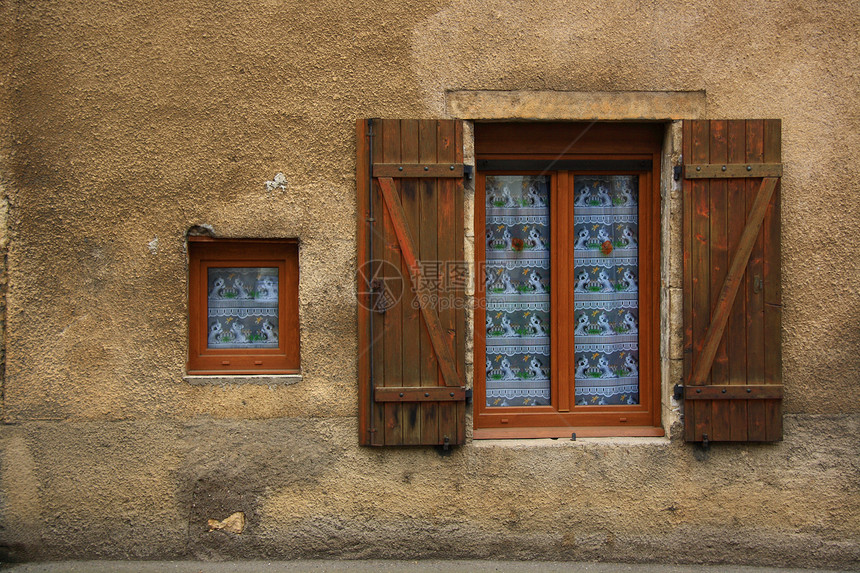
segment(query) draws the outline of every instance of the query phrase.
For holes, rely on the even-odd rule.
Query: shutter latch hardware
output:
[[[383,281],[379,279],[373,279],[370,283],[370,290],[372,297],[375,297],[374,301],[372,305],[373,310],[380,313],[384,313],[396,303],[393,297],[386,287]]]
[[[675,384],[673,388],[673,398],[677,401],[681,401],[684,397],[684,384]]]
[[[683,173],[683,155],[679,155],[679,164],[673,167],[673,177],[674,181],[679,181]]]

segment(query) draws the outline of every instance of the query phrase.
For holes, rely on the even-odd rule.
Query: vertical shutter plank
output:
[[[384,218],[386,214],[386,209],[381,196],[378,182],[374,177],[372,195],[374,216],[376,220],[372,226],[373,232],[372,277],[382,277],[382,262],[385,256],[385,231]],[[376,387],[385,385],[385,354],[384,317],[374,311],[373,315],[372,349],[373,355],[372,382]],[[373,409],[376,444],[386,445],[385,434],[385,407],[377,404]],[[374,140],[372,154],[374,163],[383,162],[383,149],[384,133],[382,121],[374,121]]]
[[[384,321],[384,354],[385,386],[398,386],[402,384],[403,375],[402,368],[402,303],[389,307],[381,317]],[[386,163],[396,163],[400,161],[400,127],[399,120],[384,119],[382,123],[383,138],[382,143],[382,161]],[[402,257],[398,240],[387,208],[383,208],[380,214],[384,224],[384,259],[390,268],[401,268]],[[401,404],[386,402],[384,406],[385,414],[385,444],[390,445],[402,444]],[[392,289],[391,295],[396,299],[402,294],[403,281],[388,281],[386,286]],[[395,182],[398,187],[401,182]]]
[[[439,261],[451,262],[455,260],[455,223],[454,188],[456,183],[452,178],[437,181],[438,189],[437,251]],[[455,344],[455,318],[453,292],[448,288],[450,284],[446,275],[452,265],[448,264],[439,269],[440,280],[435,289],[438,305],[439,315],[446,341],[453,349]],[[452,122],[437,122],[437,162],[441,163],[454,162],[454,126]],[[454,402],[444,402],[439,404],[440,428],[455,428],[458,403]],[[448,435],[449,440],[454,441],[457,435]]]
[[[727,229],[727,184],[725,179],[709,180],[710,260],[710,315],[713,316],[726,276],[729,263]],[[727,162],[728,151],[727,146],[727,126],[725,121],[715,120],[710,122],[709,147],[709,164],[723,164]],[[708,439],[716,441],[727,440],[730,436],[729,410],[716,402],[710,402],[711,429]],[[713,363],[711,374],[711,384],[722,385],[727,384],[728,374],[728,359],[725,332],[720,340]]]
[[[763,245],[760,233],[755,242],[746,271],[747,325],[747,360],[748,380],[753,383],[762,383],[764,378],[764,330],[763,295],[759,281],[763,280]],[[760,120],[747,120],[747,162],[763,163],[763,132],[764,122]],[[748,404],[748,440],[762,441],[766,438],[764,420],[766,416],[765,403],[760,400],[750,400]],[[746,196],[746,206],[749,213],[758,190],[761,179],[747,179]]]
[[[436,221],[438,208],[437,197],[437,179],[422,179],[419,184],[420,219],[419,230],[419,248],[422,261],[438,261]],[[433,350],[426,324],[422,315],[421,322],[421,353],[420,358],[421,386],[436,386],[439,382],[438,361]],[[437,129],[435,120],[419,120],[419,163],[437,163]],[[422,439],[425,443],[432,442],[439,443],[439,405],[435,402],[426,402],[421,405],[422,415]]]
[[[781,277],[781,204],[780,183],[778,182],[763,225],[764,263],[764,311],[765,351],[764,375],[766,383],[782,385],[781,329],[782,321]],[[781,122],[777,120],[766,120],[764,124],[764,161],[774,163],[781,162]],[[765,400],[766,419],[765,439],[769,441],[778,439],[782,434],[782,400]]]
[[[700,355],[705,336],[710,320],[710,222],[709,182],[705,180],[693,180],[692,185],[693,219],[692,224],[693,233],[692,242],[692,309],[693,349],[696,356]],[[707,163],[709,156],[709,121],[693,121],[692,132],[692,163]],[[693,403],[695,440],[701,440],[704,433],[709,433],[710,419],[710,404],[704,401]]]
[[[685,382],[690,380],[693,351],[692,306],[692,225],[693,218],[692,195],[692,181],[685,178],[682,183],[684,199],[682,208],[683,226],[682,238],[683,266],[683,315],[684,319],[683,378]],[[684,121],[682,125],[682,157],[692,157],[692,127],[693,121]],[[694,441],[695,408],[685,407],[685,440]]]
[[[405,386],[419,386],[421,378],[421,367],[419,358],[421,354],[421,314],[417,305],[416,288],[404,288],[403,297],[401,301],[402,310],[403,358],[403,377]],[[401,198],[408,225],[414,232],[414,238],[420,246],[420,208],[418,194],[418,180],[406,178],[401,180]],[[419,155],[419,137],[418,120],[401,120],[401,151],[400,162],[405,163],[418,163]],[[403,408],[403,443],[409,445],[421,443],[421,403],[404,403]],[[410,271],[405,262],[401,260],[401,273],[404,278],[408,277]]]
[[[726,331],[727,335],[729,360],[729,384],[741,385],[746,384],[746,297],[739,293],[733,305]],[[737,251],[746,220],[745,189],[746,179],[730,179],[727,184],[728,226],[728,250],[731,254]],[[730,120],[728,124],[728,145],[727,162],[732,163],[744,163],[746,154],[746,122],[742,120]],[[728,406],[731,429],[730,439],[734,441],[743,441],[747,439],[747,400],[732,400]]]
[[[370,344],[369,321],[369,314],[366,310],[370,305],[369,284],[370,276],[363,262],[370,260],[368,240],[371,226],[368,220],[370,216],[369,202],[372,189],[369,184],[369,160],[370,154],[366,120],[357,120],[356,188],[357,210],[357,284],[358,306],[357,312],[358,334],[358,383],[359,406],[358,411],[359,441],[361,445],[373,445],[373,440],[370,434],[369,405],[371,400],[370,375],[370,360],[366,354]]]

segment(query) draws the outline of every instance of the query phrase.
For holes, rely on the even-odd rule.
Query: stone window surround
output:
[[[664,92],[559,92],[529,91],[449,91],[446,95],[447,111],[450,117],[464,120],[464,162],[475,165],[473,125],[475,121],[597,121],[660,122],[665,124],[660,184],[661,220],[660,320],[661,324],[660,358],[661,376],[661,418],[667,437],[680,436],[681,407],[672,394],[674,385],[680,383],[683,370],[683,302],[682,203],[681,182],[673,179],[673,167],[681,164],[681,119],[697,119],[705,116],[706,104],[704,91]],[[465,183],[465,255],[467,260],[474,261],[474,179]],[[473,305],[475,292],[473,283],[466,295],[469,300],[467,307],[466,366],[467,384],[471,387],[473,382],[474,318]],[[470,409],[467,414],[467,438],[471,439],[473,426]],[[655,438],[631,438],[651,442]]]

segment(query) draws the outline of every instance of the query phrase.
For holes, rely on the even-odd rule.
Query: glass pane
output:
[[[486,348],[487,364],[486,403],[488,407],[550,405],[550,399],[550,294],[549,176],[506,176],[486,176]]]
[[[639,404],[638,348],[638,176],[610,176],[577,176],[574,180],[575,204],[574,227],[574,300],[575,318],[574,346],[576,363],[575,382],[575,401],[578,406],[594,405]]]
[[[242,267],[238,268],[212,267],[208,269],[208,348],[278,348],[278,267]]]

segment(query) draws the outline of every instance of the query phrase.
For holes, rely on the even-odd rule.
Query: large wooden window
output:
[[[194,375],[231,374],[284,374],[299,373],[298,271],[298,246],[295,240],[219,240],[194,236],[189,241],[189,348],[188,373]]]
[[[475,221],[478,276],[475,347],[475,368],[475,437],[601,435],[663,435],[659,423],[659,171],[662,125],[586,124],[493,124],[476,125],[477,168]]]

